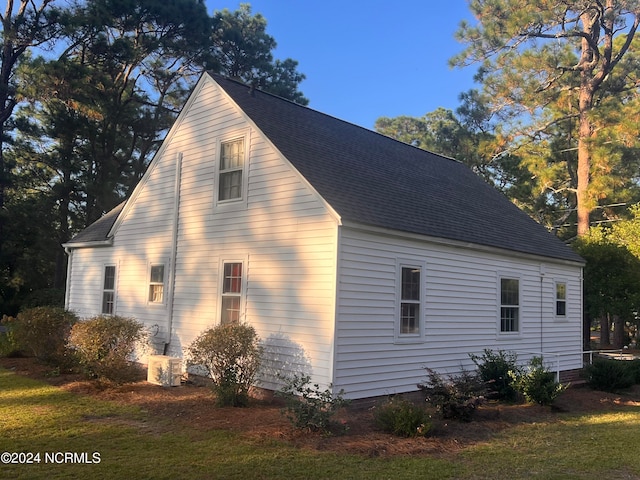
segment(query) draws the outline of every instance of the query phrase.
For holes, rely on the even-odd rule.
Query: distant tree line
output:
[[[304,78],[293,59],[274,59],[275,39],[266,33],[267,21],[244,3],[237,11],[221,10],[209,15],[202,0],[79,0],[74,2],[7,0],[0,39],[0,313],[15,314],[20,305],[61,302],[67,263],[61,245],[123,200],[138,182],[201,73],[206,70],[221,73],[304,105],[309,102],[298,88]]]

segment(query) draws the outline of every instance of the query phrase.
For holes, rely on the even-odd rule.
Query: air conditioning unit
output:
[[[182,373],[181,359],[163,355],[149,355],[148,360],[148,370],[147,381],[150,383],[163,386],[180,386]]]

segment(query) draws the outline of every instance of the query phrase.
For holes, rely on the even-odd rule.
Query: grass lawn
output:
[[[640,478],[640,406],[628,406],[610,411],[579,415],[556,414],[552,421],[518,425],[500,432],[488,439],[457,451],[435,455],[378,457],[298,448],[285,441],[272,438],[252,438],[225,430],[185,428],[185,424],[155,415],[139,407],[68,392],[60,388],[0,369],[0,452],[29,452],[38,463],[26,464],[0,463],[0,478],[49,479],[65,478],[154,479],[381,479],[480,479],[562,479],[627,479]]]

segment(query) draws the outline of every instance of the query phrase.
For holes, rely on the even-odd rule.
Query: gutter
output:
[[[163,351],[163,355],[167,355],[171,341],[174,310],[174,303],[176,276],[176,264],[178,240],[179,218],[180,195],[181,187],[181,176],[183,153],[179,152],[176,159],[176,164],[174,194],[174,206],[172,232],[172,240],[170,256],[170,264],[168,281],[169,283],[169,295],[167,308],[168,312],[167,323],[167,331]]]

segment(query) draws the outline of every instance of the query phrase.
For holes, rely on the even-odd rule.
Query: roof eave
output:
[[[491,246],[439,237],[430,236],[422,234],[407,232],[369,225],[351,221],[343,221],[343,226],[351,229],[391,236],[423,241],[435,244],[467,249],[504,256],[507,255],[516,258],[539,261],[543,260],[547,262],[582,267],[586,265],[586,261],[577,261],[539,254],[536,254]]]
[[[105,247],[109,247],[113,245],[113,237],[104,240],[98,241],[74,242],[69,242],[62,244],[62,247],[66,249],[79,248],[86,248]]]

